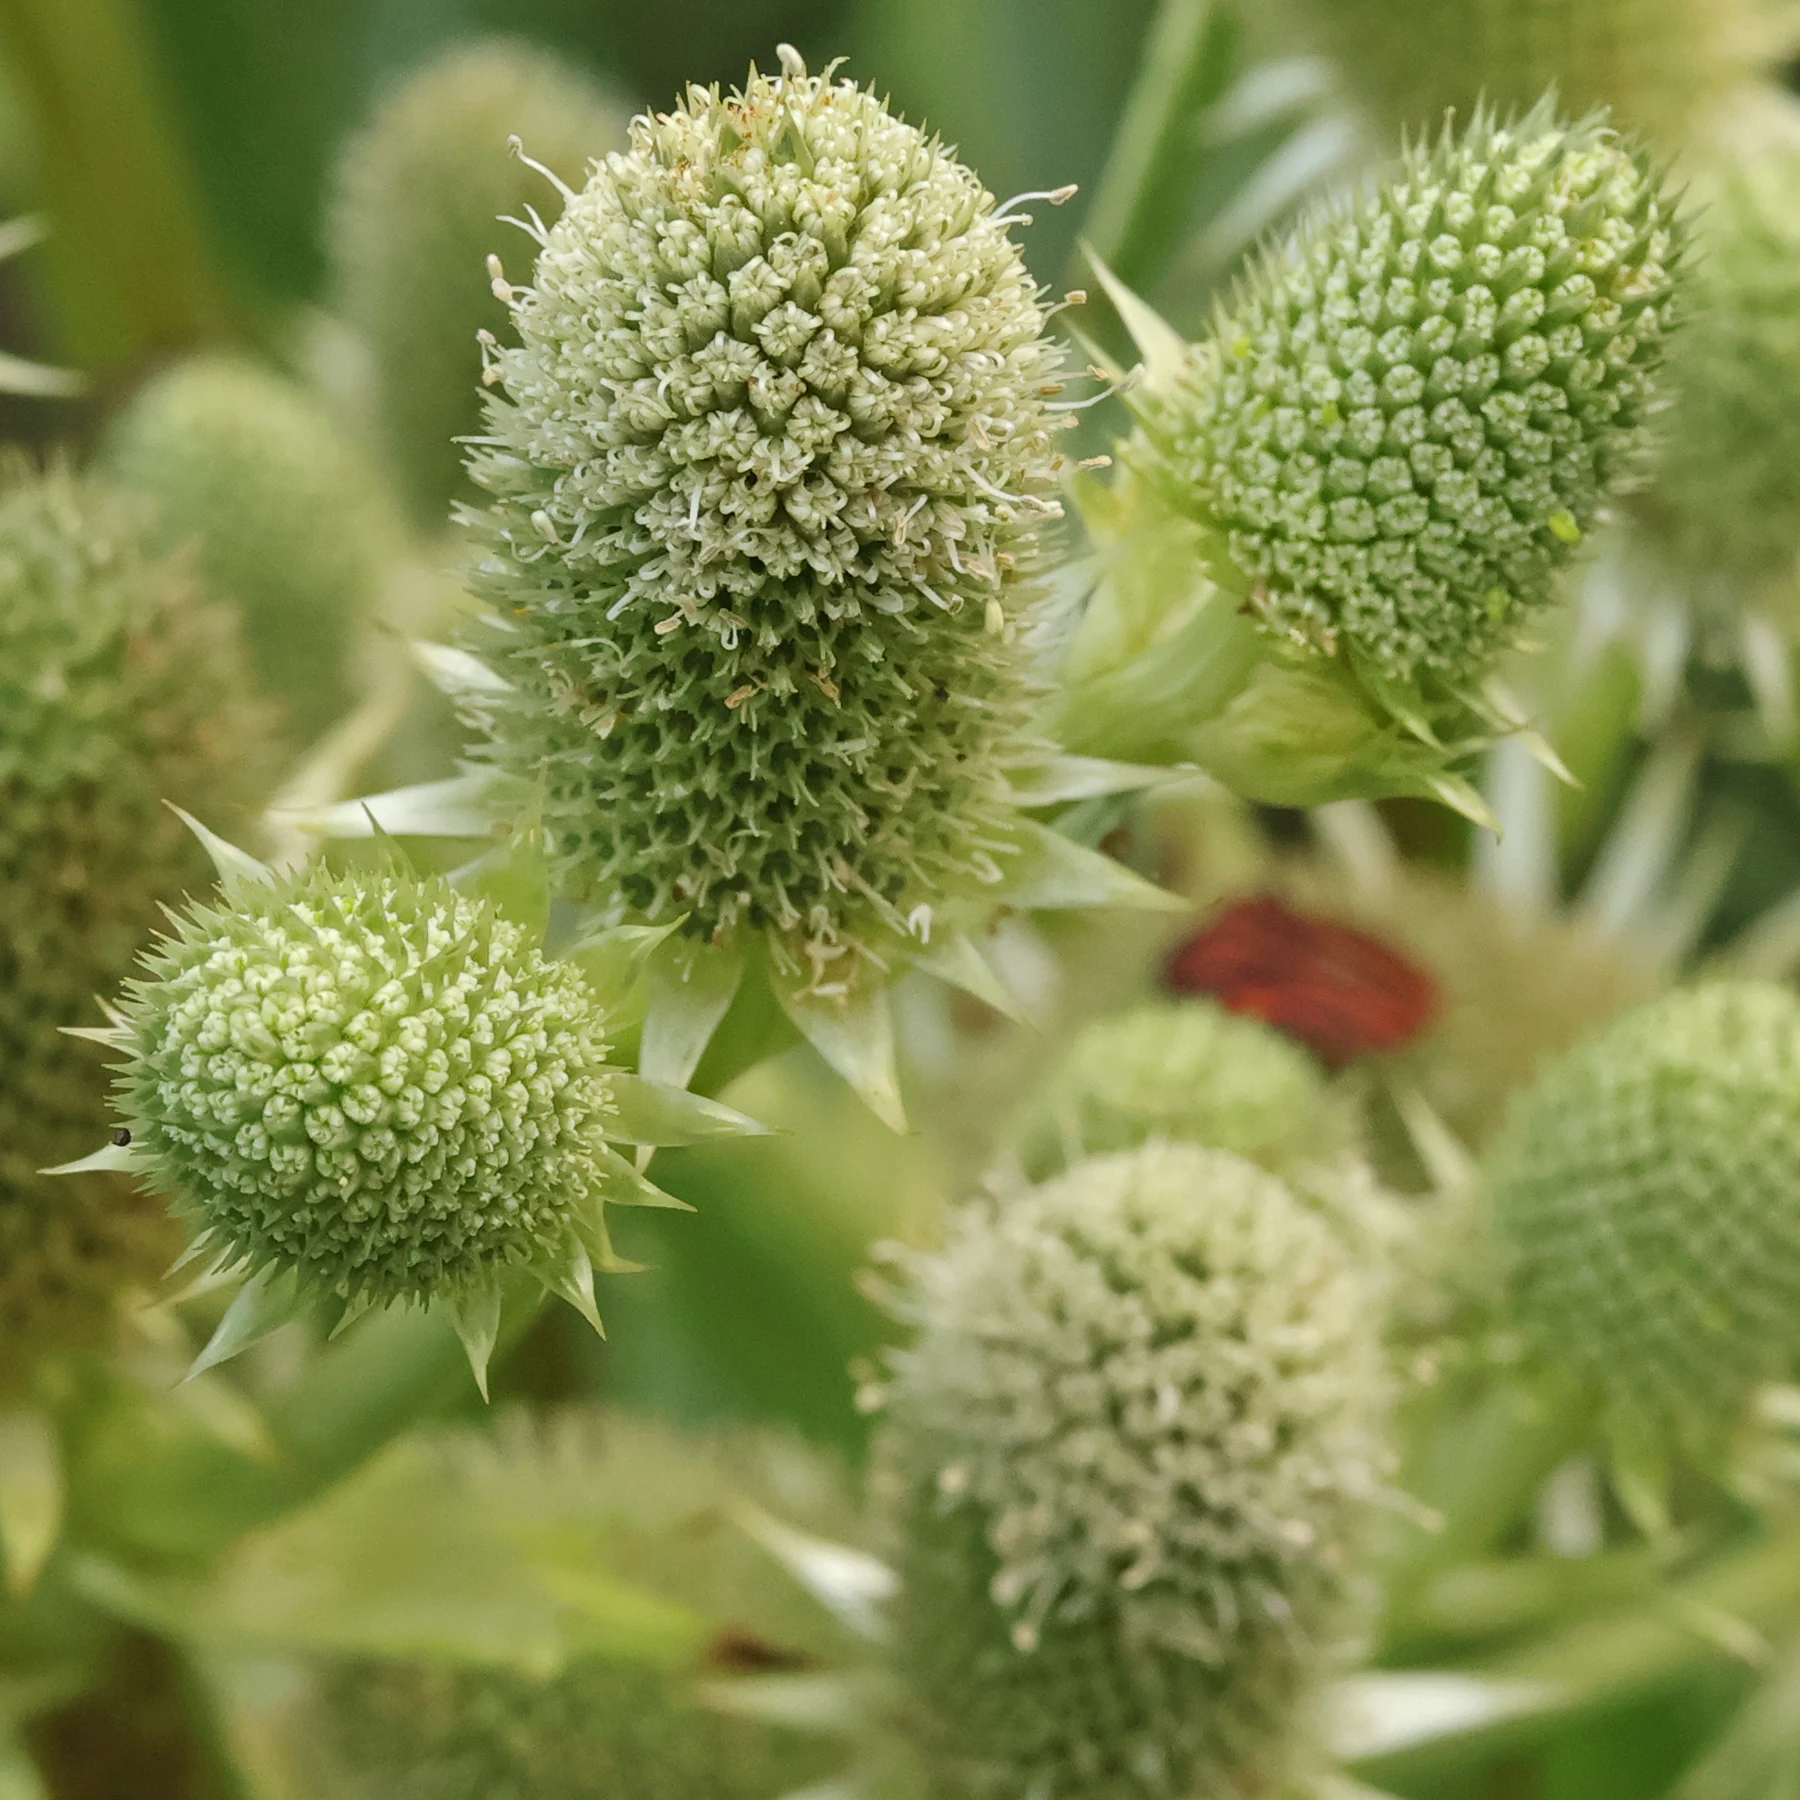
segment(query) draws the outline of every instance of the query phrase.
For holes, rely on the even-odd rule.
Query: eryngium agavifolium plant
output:
[[[219,1361],[288,1316],[330,1302],[346,1316],[399,1303],[446,1305],[482,1382],[499,1321],[502,1277],[520,1270],[574,1305],[598,1330],[592,1275],[624,1269],[609,1245],[605,1204],[673,1204],[607,1141],[660,1142],[748,1124],[726,1109],[642,1081],[608,1064],[606,1005],[574,961],[547,960],[528,931],[489,901],[404,871],[278,874],[208,835],[226,885],[218,897],[190,903],[148,953],[107,1027],[86,1033],[122,1052],[114,1090],[124,1138],[87,1161],[140,1173],[190,1227],[194,1254],[250,1277],[201,1360]]]
[[[625,144],[628,110],[597,82],[548,51],[522,40],[484,39],[458,45],[417,67],[381,99],[364,129],[350,140],[340,156],[327,230],[337,311],[365,344],[373,362],[375,421],[391,467],[414,514],[428,527],[443,523],[453,496],[473,497],[464,475],[462,438],[481,429],[481,334],[508,331],[508,309],[492,292],[486,257],[523,241],[506,219],[548,212],[555,193],[508,145],[516,138],[535,161],[582,178],[591,161]]]
[[[546,1680],[504,1669],[355,1661],[330,1671],[316,1705],[324,1737],[319,1749],[344,1800],[620,1800],[774,1800],[831,1774],[842,1752],[802,1732],[730,1715],[701,1703],[690,1683],[666,1671],[588,1656]]]
[[[275,370],[238,355],[208,352],[178,362],[155,377],[111,424],[100,455],[108,473],[156,501],[164,546],[190,549],[211,589],[240,607],[244,632],[263,684],[287,707],[293,733],[304,741],[316,737],[354,703],[356,653],[396,545],[391,503],[358,447],[317,398]]]
[[[1199,344],[1187,346],[1115,284],[1147,363],[1128,395],[1139,429],[1121,451],[1132,475],[1111,503],[1118,536],[1174,537],[1168,558],[1124,560],[1123,591],[1098,596],[1071,648],[1065,720],[1073,742],[1111,754],[1196,760],[1250,798],[1300,805],[1351,795],[1432,794],[1481,817],[1481,804],[1454,766],[1491,737],[1522,722],[1491,670],[1551,601],[1556,576],[1639,467],[1655,411],[1685,232],[1649,162],[1595,115],[1565,126],[1547,102],[1507,123],[1481,111],[1463,128],[1415,145],[1380,187],[1321,208],[1252,268]]]
[[[1639,503],[1660,563],[1649,579],[1661,588],[1673,573],[1703,617],[1730,621],[1756,609],[1779,621],[1791,639],[1800,625],[1800,344],[1800,107],[1787,95],[1758,91],[1739,97],[1730,120],[1688,165],[1697,214],[1693,320],[1677,339],[1671,364],[1677,391],[1654,481]]]
[[[1731,1430],[1760,1381],[1792,1376],[1800,1350],[1800,1001],[1786,988],[1754,982],[1718,982],[1667,995],[1626,1015],[1555,1063],[1515,1103],[1489,1167],[1492,1216],[1506,1256],[1511,1309],[1547,1360],[1593,1383],[1633,1433],[1706,1448]]]
[[[1384,136],[1435,130],[1449,108],[1466,115],[1482,102],[1504,109],[1529,107],[1553,89],[1572,111],[1606,106],[1627,129],[1643,132],[1671,150],[1691,135],[1734,87],[1800,43],[1800,20],[1783,0],[1428,0],[1418,6],[1394,6],[1383,0],[1298,0],[1295,20],[1335,61],[1352,97],[1366,109]]]
[[[472,580],[494,617],[474,641],[487,669],[463,690],[490,739],[481,756],[537,793],[557,885],[610,918],[684,923],[646,1031],[646,1066],[686,1079],[748,956],[760,958],[798,1025],[896,1122],[883,982],[908,957],[991,995],[994,981],[962,932],[984,927],[999,903],[1076,905],[1148,894],[1120,868],[1025,820],[1020,810],[1101,778],[1054,762],[1030,726],[1039,695],[1030,648],[1041,526],[1058,514],[1061,359],[1005,211],[947,150],[850,82],[814,75],[788,50],[778,75],[753,74],[740,93],[693,87],[672,112],[635,121],[629,150],[605,158],[544,237],[531,286],[508,286],[518,346],[490,348],[491,418],[469,464],[492,504],[468,515]]]
[[[155,554],[148,506],[56,463],[42,471],[14,458],[0,465],[0,1392],[28,1381],[41,1353],[102,1338],[122,1289],[155,1284],[178,1246],[164,1217],[116,1177],[94,1175],[59,1185],[37,1173],[101,1134],[109,1116],[93,1053],[61,1032],[127,973],[160,908],[211,877],[206,857],[163,803],[165,797],[223,812],[256,800],[274,760],[267,712],[257,696],[231,610],[202,596],[185,561]]]
[[[1382,1423],[1387,1391],[1375,1290],[1341,1237],[1273,1175],[1227,1151],[1157,1143],[1076,1164],[1055,1180],[964,1212],[941,1253],[914,1258],[903,1310],[918,1335],[895,1355],[879,1460],[902,1582],[893,1651],[920,1751],[943,1794],[1110,1800],[1115,1796],[1245,1796],[1275,1792],[1309,1755],[1308,1699],[1345,1619],[1347,1553],[1387,1466]]]
[[[1038,1179],[1060,1159],[1072,1162],[1084,1155],[1131,1148],[1154,1136],[1199,1143],[1273,1166],[1329,1151],[1341,1133],[1331,1108],[1323,1071],[1306,1050],[1259,1020],[1238,1015],[1209,1000],[1148,1001],[1089,1023],[1078,1032],[1048,1079],[1033,1111],[1024,1146],[1027,1171]]]

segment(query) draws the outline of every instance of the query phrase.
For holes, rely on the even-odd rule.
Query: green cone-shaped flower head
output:
[[[1010,772],[1037,757],[1023,730],[1030,693],[1021,631],[1039,522],[1055,511],[1058,355],[1007,219],[965,166],[852,83],[807,75],[789,52],[785,71],[729,96],[695,87],[672,113],[635,122],[630,151],[606,158],[548,235],[530,288],[513,291],[519,347],[492,357],[502,394],[471,470],[495,500],[476,528],[485,547],[473,574],[505,629],[482,643],[507,691],[484,702],[499,764],[545,783],[544,817],[560,879],[573,892],[656,922],[686,914],[689,933],[721,941],[742,929],[767,931],[781,959],[833,965],[835,982],[875,938],[906,938],[959,894],[991,892],[1018,850]]]
[[[284,699],[296,736],[312,739],[352,704],[359,629],[378,595],[386,562],[394,548],[391,513],[377,477],[321,403],[283,376],[246,358],[210,353],[180,362],[153,379],[111,426],[101,454],[113,476],[155,499],[161,515],[161,541],[170,548],[191,546],[210,588],[238,604],[257,669],[268,690]]]
[[[515,136],[533,160],[578,181],[593,160],[625,144],[627,111],[603,87],[543,48],[518,40],[488,39],[460,44],[420,66],[389,92],[341,156],[328,230],[338,310],[373,356],[374,412],[387,458],[416,516],[433,526],[442,521],[453,496],[469,496],[458,439],[479,431],[482,359],[478,333],[506,334],[508,311],[494,294],[485,259],[524,241],[504,219],[552,213],[555,192],[508,147]]]
[[[1027,1138],[1027,1168],[1039,1176],[1061,1150],[1070,1161],[1084,1154],[1129,1149],[1155,1136],[1198,1143],[1271,1165],[1328,1151],[1337,1135],[1322,1070],[1303,1048],[1259,1020],[1232,1013],[1210,1001],[1150,1001],[1090,1023],[1079,1032],[1045,1085]]]
[[[1794,300],[1800,289],[1800,107],[1785,95],[1754,93],[1736,104],[1731,129],[1717,133],[1708,156],[1692,165],[1697,208],[1693,319],[1673,351],[1676,394],[1655,479],[1641,506],[1658,542],[1675,552],[1678,573],[1705,611],[1730,616],[1758,604],[1779,615],[1791,631],[1800,620],[1796,563],[1800,537],[1800,323]]]
[[[244,1267],[251,1276],[238,1322],[227,1321],[209,1356],[229,1354],[246,1331],[327,1297],[353,1312],[397,1302],[447,1302],[482,1377],[498,1314],[500,1275],[524,1268],[595,1322],[592,1271],[621,1268],[607,1241],[604,1203],[669,1204],[604,1140],[683,1141],[743,1122],[724,1109],[649,1085],[608,1065],[604,1003],[574,962],[546,960],[528,929],[486,900],[401,871],[278,875],[212,839],[226,882],[222,896],[190,905],[148,955],[110,1029],[93,1034],[123,1051],[115,1093],[129,1144],[93,1160],[136,1169],[166,1195],[219,1267]]]
[[[1800,1348],[1800,1000],[1784,988],[1754,983],[1719,983],[1671,994],[1625,1016],[1546,1071],[1517,1102],[1491,1164],[1493,1219],[1509,1259],[1513,1313],[1549,1359],[1595,1382],[1625,1415],[1678,1436],[1710,1437],[1731,1427],[1758,1381],[1792,1374]]]
[[[1380,1309],[1342,1239],[1273,1175],[1226,1151],[1159,1143],[1077,1164],[1053,1182],[962,1217],[941,1254],[918,1259],[908,1305],[918,1340],[895,1357],[882,1457],[902,1571],[895,1655],[914,1702],[922,1750],[944,1793],[988,1796],[1248,1795],[1279,1791],[1307,1739],[1304,1706],[1345,1597],[1344,1551],[1385,1467]]]
[[[1733,86],[1800,40],[1800,22],[1788,0],[1428,0],[1422,5],[1397,9],[1377,0],[1300,0],[1296,21],[1336,62],[1350,90],[1385,132],[1434,130],[1448,107],[1466,114],[1482,101],[1504,108],[1526,108],[1554,88],[1572,110],[1608,106],[1622,124],[1674,149]]]
[[[102,1335],[121,1289],[155,1282],[177,1248],[165,1218],[116,1176],[93,1174],[59,1185],[36,1171],[87,1148],[107,1126],[108,1110],[94,1052],[61,1032],[88,1017],[93,995],[122,980],[162,906],[210,878],[205,855],[163,803],[164,797],[224,814],[257,797],[272,768],[272,737],[229,609],[205,600],[184,563],[155,555],[146,504],[55,465],[43,472],[15,460],[0,466],[0,1391],[28,1377],[40,1352]]]
[[[1136,501],[1192,539],[1215,593],[1175,582],[1163,630],[1155,591],[1136,603],[1151,614],[1154,666],[1111,701],[1117,719],[1090,721],[1085,739],[1191,753],[1254,797],[1301,801],[1357,792],[1432,792],[1434,775],[1486,735],[1519,722],[1509,704],[1484,687],[1494,662],[1550,599],[1553,579],[1636,468],[1656,399],[1683,232],[1649,166],[1595,117],[1564,127],[1545,104],[1509,124],[1479,112],[1465,130],[1410,150],[1398,174],[1368,194],[1321,210],[1251,270],[1202,343],[1186,349],[1125,295],[1148,349],[1146,377],[1130,395],[1141,428],[1124,453],[1156,496]],[[1106,672],[1108,646],[1077,642],[1083,681]],[[1110,617],[1089,628],[1134,645]]]

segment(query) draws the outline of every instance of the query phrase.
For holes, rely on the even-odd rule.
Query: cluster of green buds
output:
[[[385,95],[340,157],[326,235],[333,266],[333,308],[368,354],[373,392],[366,397],[387,460],[418,522],[432,529],[442,525],[453,497],[473,498],[464,474],[462,439],[480,430],[481,333],[494,337],[507,328],[507,308],[492,292],[485,258],[518,234],[503,221],[531,219],[553,197],[547,186],[508,146],[522,143],[538,163],[583,177],[591,160],[624,146],[627,111],[606,89],[543,48],[519,39],[465,41],[419,67]]]
[[[1127,477],[1093,506],[1097,537],[1117,548],[1067,654],[1059,722],[1074,748],[1144,760],[1196,762],[1248,797],[1291,806],[1391,793],[1434,796],[1485,822],[1486,809],[1457,766],[1524,718],[1492,672],[1552,599],[1555,577],[1637,469],[1655,407],[1685,233],[1648,162],[1595,116],[1565,126],[1546,102],[1507,122],[1487,113],[1408,151],[1400,170],[1371,193],[1319,209],[1250,271],[1203,341],[1190,347],[1117,283],[1108,284],[1145,357],[1129,398],[1139,429],[1121,449]]]
[[[547,230],[529,287],[495,273],[518,343],[489,345],[490,414],[469,465],[491,504],[465,513],[472,585],[492,610],[465,650],[435,658],[487,740],[459,788],[371,803],[388,830],[443,824],[445,800],[466,799],[481,826],[497,808],[536,809],[559,893],[609,921],[680,925],[654,965],[642,1067],[685,1083],[747,973],[766,981],[792,1021],[891,1123],[901,1123],[885,984],[907,962],[1010,1005],[974,942],[1001,908],[1161,902],[1130,872],[1028,818],[1026,810],[1141,781],[1144,772],[1058,758],[1036,732],[1040,529],[1059,513],[1062,358],[1003,209],[949,152],[850,82],[813,74],[787,49],[778,75],[754,74],[739,93],[693,88],[672,112],[634,121],[629,150],[605,157]]]
[[[395,517],[378,475],[320,399],[271,368],[239,356],[210,352],[178,362],[155,377],[110,424],[100,459],[110,476],[154,500],[163,547],[190,551],[211,590],[236,604],[262,685],[286,705],[293,734],[304,743],[317,737],[354,703],[353,657],[396,549]]]
[[[1778,0],[1428,0],[1422,6],[1397,8],[1380,0],[1299,0],[1295,20],[1335,62],[1350,93],[1386,135],[1434,129],[1448,108],[1467,114],[1479,103],[1523,109],[1554,89],[1573,110],[1606,107],[1627,127],[1672,150],[1704,127],[1710,112],[1761,68],[1772,67],[1800,41],[1794,14]]]
[[[1052,1181],[964,1211],[941,1253],[913,1258],[902,1312],[918,1329],[913,1345],[895,1353],[878,1462],[901,1581],[892,1655],[909,1700],[904,1721],[939,1793],[1058,1800],[1270,1794],[1304,1767],[1313,1748],[1310,1696],[1345,1620],[1349,1556],[1363,1511],[1384,1488],[1386,1379],[1376,1292],[1342,1237],[1274,1175],[1230,1152],[1157,1142],[1080,1162]]]
[[[1506,1255],[1512,1313],[1547,1361],[1590,1383],[1603,1397],[1622,1442],[1714,1453],[1740,1421],[1758,1383],[1792,1378],[1800,1359],[1800,1004],[1788,989],[1754,982],[1720,982],[1675,992],[1628,1014],[1554,1064],[1517,1102],[1491,1161],[1492,1217]]]
[[[289,1319],[328,1304],[344,1319],[399,1302],[447,1309],[483,1387],[510,1274],[558,1293],[599,1329],[593,1274],[631,1268],[611,1249],[606,1205],[677,1205],[614,1146],[690,1142],[755,1126],[730,1110],[609,1065],[606,1009],[618,996],[603,984],[628,976],[652,934],[599,932],[552,962],[536,946],[537,936],[489,898],[404,869],[280,874],[195,825],[218,865],[222,893],[188,905],[148,953],[107,1026],[82,1033],[120,1053],[116,1095],[121,1124],[110,1145],[57,1173],[109,1168],[140,1175],[192,1228],[190,1255],[249,1277],[196,1365],[221,1361]]]
[[[12,459],[0,466],[0,1391],[28,1381],[42,1353],[103,1338],[123,1290],[154,1286],[177,1248],[161,1210],[133,1197],[126,1183],[99,1175],[58,1185],[37,1170],[68,1155],[104,1130],[108,1111],[91,1054],[60,1030],[126,975],[159,910],[207,877],[207,859],[162,802],[167,798],[226,812],[259,800],[274,760],[267,708],[258,697],[230,608],[205,599],[184,562],[155,553],[153,517],[144,502],[54,464],[42,471]]]

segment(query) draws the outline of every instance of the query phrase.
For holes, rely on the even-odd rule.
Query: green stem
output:
[[[1235,11],[1217,0],[1165,0],[1146,39],[1138,72],[1086,223],[1085,240],[1095,255],[1133,288],[1151,285],[1179,236],[1191,188],[1199,115],[1218,101],[1228,87],[1240,32]]]
[[[1800,1531],[1792,1529],[1717,1557],[1690,1576],[1641,1602],[1580,1623],[1458,1672],[1483,1681],[1540,1686],[1536,1700],[1507,1714],[1365,1762],[1362,1767],[1373,1779],[1390,1781],[1428,1775],[1538,1734],[1548,1722],[1679,1684],[1711,1668],[1760,1661],[1770,1642],[1779,1642],[1800,1626]]]
[[[120,368],[151,353],[225,335],[231,328],[231,308],[207,250],[194,189],[162,95],[155,89],[153,45],[132,0],[0,0],[0,49],[20,79],[36,114],[45,200],[55,228],[47,246],[60,353],[90,368]]]

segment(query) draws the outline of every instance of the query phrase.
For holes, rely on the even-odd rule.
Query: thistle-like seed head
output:
[[[109,1117],[93,1051],[60,1031],[84,1019],[94,996],[122,980],[161,906],[208,878],[207,858],[163,804],[164,797],[223,813],[260,798],[275,755],[267,710],[257,694],[230,609],[202,598],[184,561],[155,555],[146,504],[55,464],[41,472],[17,459],[0,465],[0,1391],[28,1378],[41,1353],[102,1337],[122,1290],[156,1282],[177,1247],[165,1217],[117,1177],[93,1173],[59,1184],[37,1173],[98,1139]]]
[[[895,1650],[925,1754],[948,1794],[1045,1796],[1236,1795],[1275,1791],[1305,1750],[1304,1706],[1346,1599],[1345,1551],[1385,1469],[1380,1307],[1342,1239],[1274,1176],[1228,1152],[1158,1143],[1077,1164],[1053,1182],[961,1217],[942,1253],[918,1259],[904,1310],[919,1327],[915,1344],[896,1354],[881,1456],[903,1578]]]
[[[1670,1435],[1709,1441],[1733,1426],[1758,1381],[1792,1376],[1800,1346],[1800,999],[1775,985],[1730,981],[1673,993],[1630,1013],[1553,1065],[1516,1102],[1491,1162],[1491,1212],[1510,1265],[1511,1309],[1547,1359],[1594,1382],[1619,1411]]]
[[[1676,392],[1654,481],[1639,503],[1659,548],[1672,550],[1678,571],[1704,611],[1730,619],[1748,607],[1764,605],[1792,630],[1800,621],[1794,546],[1800,541],[1800,325],[1794,302],[1800,287],[1800,106],[1785,94],[1754,92],[1744,95],[1703,156],[1690,164],[1697,217],[1693,318],[1673,347]]]
[[[1154,1136],[1197,1143],[1272,1165],[1330,1149],[1335,1133],[1322,1071],[1304,1049],[1257,1019],[1237,1015],[1210,1001],[1147,1002],[1090,1023],[1079,1032],[1047,1082],[1035,1110],[1028,1168],[1034,1176],[1043,1173],[1058,1144],[1073,1157],[1135,1147]]]
[[[1385,132],[1434,129],[1448,108],[1466,113],[1480,103],[1523,110],[1553,88],[1572,110],[1607,106],[1623,125],[1673,148],[1695,131],[1723,97],[1760,67],[1772,66],[1800,40],[1787,0],[1427,0],[1422,6],[1395,8],[1380,0],[1299,0],[1295,22],[1335,59],[1350,91]]]
[[[117,1100],[138,1164],[225,1265],[243,1263],[265,1278],[292,1270],[302,1292],[360,1305],[467,1299],[505,1269],[524,1265],[558,1278],[592,1232],[618,1161],[602,1143],[615,1112],[602,1006],[574,966],[546,962],[518,924],[439,881],[314,869],[301,876],[243,885],[224,901],[191,904],[150,953],[124,1004]]]
[[[470,523],[480,544],[472,574],[499,627],[477,643],[509,690],[482,702],[495,761],[542,784],[557,877],[570,892],[655,922],[687,914],[690,933],[718,940],[744,926],[826,957],[904,928],[915,909],[997,881],[1012,847],[1010,770],[1036,757],[1024,729],[1031,692],[1020,634],[1040,522],[1055,511],[1058,353],[1006,217],[967,167],[852,83],[809,75],[788,52],[781,75],[753,75],[740,94],[693,88],[672,112],[634,122],[630,150],[606,157],[546,235],[530,287],[508,288],[520,347],[490,352],[498,396],[470,469],[493,503]]]
[[[573,179],[584,178],[591,160],[624,146],[628,110],[599,84],[539,45],[504,38],[462,43],[418,67],[384,97],[341,156],[327,228],[337,310],[368,348],[373,365],[372,409],[389,462],[418,518],[439,526],[454,495],[470,496],[458,440],[481,429],[481,332],[502,336],[509,326],[506,306],[494,295],[486,258],[524,244],[508,217],[527,221],[535,210],[554,218],[555,193],[508,145],[515,136],[532,159]]]
[[[285,701],[297,737],[312,739],[349,707],[354,688],[352,653],[395,546],[391,510],[378,478],[322,403],[280,374],[245,358],[212,352],[186,359],[157,375],[112,423],[100,454],[111,475],[157,502],[163,546],[190,549],[211,590],[239,606],[248,643],[265,687]]]
[[[1258,266],[1183,363],[1134,397],[1143,430],[1128,454],[1171,503],[1206,529],[1211,573],[1273,633],[1324,656],[1341,656],[1371,686],[1439,696],[1471,689],[1549,597],[1552,579],[1636,468],[1656,397],[1684,232],[1649,164],[1594,116],[1565,127],[1546,103],[1506,124],[1479,110],[1466,129],[1409,150],[1400,173],[1372,194],[1320,212]]]

